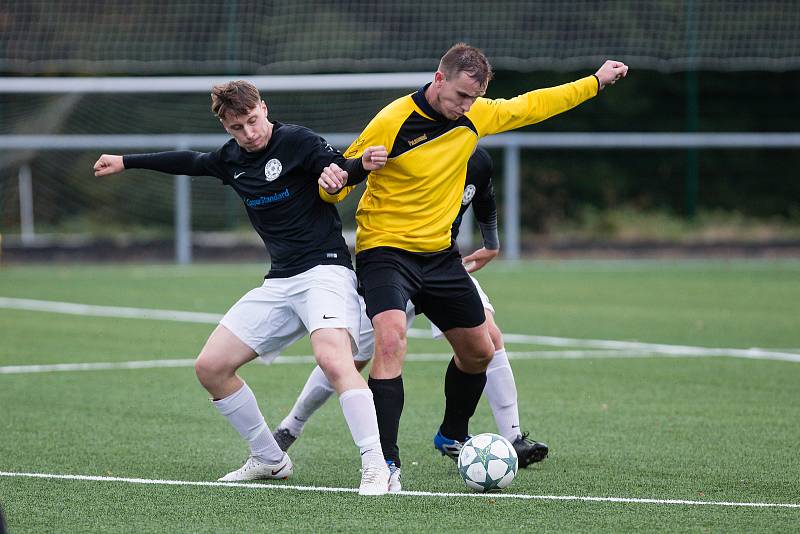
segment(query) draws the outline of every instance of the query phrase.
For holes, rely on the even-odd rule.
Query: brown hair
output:
[[[259,91],[252,83],[241,80],[237,80],[213,86],[211,94],[211,112],[221,119],[224,119],[226,115],[231,114],[235,116],[239,116],[246,115],[261,102],[261,97]]]
[[[459,72],[464,72],[482,86],[484,86],[493,78],[492,68],[483,52],[479,49],[464,43],[456,43],[445,53],[440,62],[439,69],[448,80],[458,76]]]

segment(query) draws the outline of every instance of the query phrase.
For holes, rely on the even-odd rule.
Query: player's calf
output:
[[[453,328],[443,333],[454,350],[456,364],[461,371],[470,374],[484,373],[492,359],[495,350],[485,322],[477,327],[471,328]]]

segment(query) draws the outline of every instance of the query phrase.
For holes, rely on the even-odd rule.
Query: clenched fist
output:
[[[93,167],[95,176],[106,176],[122,172],[124,170],[123,157],[119,155],[114,155],[102,154]]]

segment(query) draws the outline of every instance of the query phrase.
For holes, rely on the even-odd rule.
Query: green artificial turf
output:
[[[276,489],[143,484],[126,482],[41,479],[0,476],[0,500],[10,532],[451,531],[477,529],[484,531],[621,532],[661,531],[758,532],[794,531],[800,523],[800,509],[508,498],[503,495],[609,497],[673,500],[800,504],[800,363],[727,357],[639,357],[511,360],[518,387],[522,427],[551,445],[551,457],[520,472],[510,488],[493,497],[397,495],[368,499],[353,494],[278,489],[285,486],[356,488],[359,459],[336,401],[321,408],[290,452],[297,469],[290,480],[271,483]],[[497,310],[497,320],[506,333],[718,347],[758,347],[800,352],[800,262],[562,262],[498,264],[479,275]],[[241,465],[247,448],[209,402],[190,365],[176,368],[0,374],[0,471],[208,482]],[[0,296],[86,303],[221,313],[264,275],[260,266],[203,266],[182,268],[168,266],[5,268],[0,271]],[[214,325],[148,320],[92,317],[0,309],[0,366],[194,358]],[[442,417],[444,361],[408,361],[405,370],[406,401],[400,436],[405,491],[467,493],[451,461],[434,452],[430,441]],[[272,427],[288,412],[313,365],[309,363],[249,365],[242,370]],[[470,426],[473,433],[496,430],[484,400]],[[413,338],[409,352],[447,353],[444,343]],[[510,351],[557,350],[551,347],[514,343]],[[289,354],[310,354],[307,342],[300,342]]]

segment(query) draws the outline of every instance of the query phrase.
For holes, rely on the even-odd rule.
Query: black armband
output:
[[[491,250],[496,250],[500,248],[497,220],[495,216],[491,221],[486,223],[478,221],[478,225],[483,238],[484,248]]]

